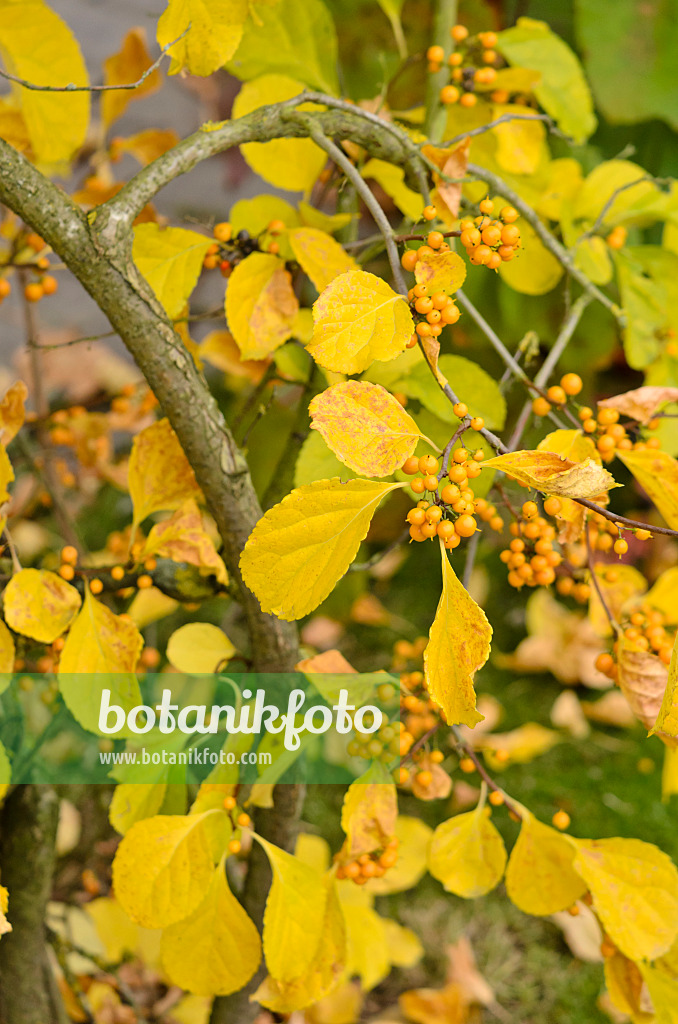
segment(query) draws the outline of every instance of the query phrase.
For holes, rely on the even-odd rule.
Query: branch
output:
[[[444,146],[449,147],[468,138],[480,135],[502,124],[518,120],[539,121],[545,123],[551,133],[567,141],[572,142],[572,138],[560,130],[549,115],[536,113],[526,114],[506,113],[501,115],[494,120],[446,140]]]
[[[447,84],[449,72],[447,59],[451,51],[451,40],[450,31],[457,19],[457,0],[437,0],[434,11],[432,42],[443,47],[444,57],[440,70],[427,75],[426,86],[426,110],[425,133],[434,143],[442,137],[447,116],[446,108],[440,102],[440,92],[443,86]]]
[[[595,570],[593,551],[591,543],[589,524],[585,524],[585,535],[587,555],[587,563],[592,583],[602,607],[611,626],[613,633],[618,635],[621,632],[619,624],[614,617],[610,609],[602,590],[598,576]]]
[[[591,511],[595,512],[614,523],[629,529],[641,529],[656,534],[674,537],[678,537],[678,531],[666,527],[656,526],[651,524],[630,519],[613,512],[587,499],[581,498],[574,498],[576,502]]]
[[[0,77],[19,85],[24,88],[32,91],[49,92],[65,92],[69,93],[84,92],[96,92],[133,90],[139,88],[148,77],[158,68],[170,49],[186,35],[190,28],[190,23],[185,30],[172,42],[163,47],[157,59],[147,68],[136,82],[116,85],[96,85],[78,86],[72,83],[62,86],[40,85],[33,83],[0,69]]]
[[[532,227],[544,246],[563,266],[569,275],[574,278],[589,295],[601,303],[615,318],[622,327],[626,325],[626,318],[622,309],[588,279],[586,275],[576,267],[569,252],[546,227],[536,212],[514,191],[507,186],[503,179],[489,171],[475,164],[468,164],[468,173],[483,181],[515,207]]]

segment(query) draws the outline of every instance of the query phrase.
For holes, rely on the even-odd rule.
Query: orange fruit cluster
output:
[[[497,67],[502,61],[494,48],[498,41],[497,33],[490,31],[481,32],[476,36],[471,37],[464,25],[456,24],[451,30],[451,36],[455,48],[446,60],[450,70],[450,82],[440,90],[440,101],[446,105],[458,104],[467,108],[475,106],[478,99],[476,92],[477,87],[491,88],[497,78]],[[430,73],[436,73],[441,70],[445,59],[445,52],[442,46],[435,45],[428,48],[426,54]],[[510,95],[506,90],[500,89],[492,92],[490,98],[495,102],[506,103]]]
[[[276,237],[287,228],[281,219],[271,220],[265,230],[256,238],[251,236],[247,230],[241,230],[234,236],[232,225],[227,221],[217,223],[212,230],[215,242],[210,245],[203,260],[204,269],[214,269],[218,267],[222,275],[227,279],[237,264],[245,257],[255,251],[260,251],[278,254],[280,247]]]
[[[567,373],[560,379],[560,384],[551,386],[547,391],[545,396],[541,395],[533,400],[532,409],[536,416],[544,417],[551,411],[554,405],[560,407],[564,406],[570,397],[573,397],[580,393],[583,387],[583,381],[577,373]],[[589,415],[592,410],[588,410]]]
[[[338,880],[349,879],[359,885],[363,885],[371,879],[382,877],[388,869],[394,866],[398,859],[398,852],[399,840],[394,835],[382,849],[360,855],[356,859],[343,864],[339,863],[336,870],[336,876]]]
[[[508,583],[519,590],[526,585],[530,587],[547,586],[556,580],[556,568],[562,563],[562,554],[553,547],[556,537],[556,530],[544,517],[539,515],[538,505],[533,501],[527,501],[522,505],[522,518],[511,524],[510,531],[513,535],[508,547],[501,552],[500,558],[508,566]],[[544,504],[548,514],[555,515],[560,509],[560,501],[556,498],[548,498]]]
[[[408,299],[416,326],[415,332],[408,343],[408,347],[413,347],[417,342],[417,337],[436,337],[440,335],[444,326],[456,323],[461,315],[460,311],[453,298],[442,291],[429,294],[427,286],[423,284],[415,284],[408,292]],[[401,258],[401,264],[406,271],[413,272],[418,261],[424,256],[439,252],[449,251],[450,247],[441,231],[430,231],[427,236],[427,243],[416,248],[406,249]]]
[[[448,549],[455,549],[463,538],[471,537],[478,528],[475,514],[478,499],[469,485],[470,480],[480,475],[484,453],[480,448],[472,454],[461,445],[451,453],[447,477],[448,483],[439,473],[439,461],[429,454],[418,459],[412,455],[402,466],[403,472],[414,477],[410,485],[416,495],[428,493],[432,500],[424,498],[407,515],[411,540],[418,542],[439,537]],[[475,423],[482,422],[481,418],[476,418]]]
[[[626,621],[622,623],[623,638],[632,644],[635,649],[646,651],[657,656],[665,665],[669,666],[676,635],[676,629],[666,629],[665,615],[659,610],[643,602],[638,609],[632,613]],[[595,664],[597,669],[603,674],[616,682],[619,674],[618,667],[619,638],[614,642],[611,652],[604,652],[598,655]],[[609,582],[614,582],[614,576],[610,580],[610,574],[614,574],[614,568],[604,574]]]
[[[578,412],[579,418],[582,422],[582,428],[587,435],[595,436],[596,446],[603,462],[611,462],[615,456],[617,450],[632,450],[653,449],[658,450],[661,446],[660,438],[654,437],[633,439],[629,434],[626,427],[619,422],[620,416],[618,410],[605,407],[599,408],[596,417],[590,407],[582,407]],[[656,418],[647,423],[647,429],[651,431],[659,426],[660,420]]]
[[[513,206],[502,206],[497,219],[492,219],[491,215],[494,211],[494,202],[487,197],[479,203],[480,215],[473,219],[467,218],[460,221],[460,240],[465,249],[471,263],[475,265],[483,265],[492,270],[498,270],[502,263],[513,259],[517,250],[520,246],[520,230],[514,222],[518,219],[518,213]]]

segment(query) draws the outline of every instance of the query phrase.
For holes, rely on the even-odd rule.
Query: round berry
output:
[[[544,510],[548,516],[556,516],[560,511],[562,506],[560,500],[554,496],[549,496],[544,502]]]
[[[547,393],[547,397],[550,402],[557,405],[561,405],[565,404],[567,400],[567,396],[563,388],[557,384],[548,388]]]
[[[543,396],[539,396],[532,402],[532,409],[535,415],[542,417],[546,416],[551,410],[551,404]]]
[[[562,809],[553,814],[552,821],[553,825],[560,830],[566,829],[569,825],[571,820],[569,815]]]
[[[415,456],[410,456],[403,464],[401,468],[404,473],[408,475],[413,475],[419,472],[419,459]]]
[[[228,222],[221,222],[216,224],[213,230],[213,235],[219,242],[228,242],[232,236],[232,225]]]
[[[440,89],[440,100],[443,104],[448,105],[455,104],[460,98],[460,90],[454,85],[449,84]]]
[[[471,108],[475,106],[477,102],[477,97],[474,93],[468,92],[464,92],[461,96],[459,100],[460,105],[466,108]]]
[[[622,538],[620,538],[614,542],[613,548],[615,553],[621,556],[628,552],[628,545],[627,541]]]
[[[502,221],[506,224],[514,223],[519,217],[518,211],[513,206],[504,206],[501,210],[499,215]]]
[[[426,54],[427,59],[432,63],[441,64],[445,57],[445,55],[443,47],[439,45],[432,45],[427,49]]]
[[[468,412],[468,407],[465,403],[461,402],[456,402],[453,407],[453,411],[456,416],[461,419],[467,416]]]
[[[410,272],[414,271],[415,266],[418,260],[417,251],[413,249],[409,249],[404,252],[401,258],[401,264],[406,271]]]
[[[455,532],[461,537],[471,537],[476,531],[477,527],[477,523],[474,517],[469,514],[463,514],[455,521]]]
[[[455,24],[450,31],[451,36],[454,41],[458,43],[464,41],[468,36],[468,29],[464,26],[460,24]]]
[[[479,203],[479,209],[482,214],[489,215],[493,213],[494,207],[494,203],[488,196]]]
[[[419,458],[418,465],[419,472],[423,475],[428,475],[437,473],[439,466],[438,460],[430,454],[428,454]]]
[[[436,207],[432,205],[427,205],[424,209],[422,214],[424,219],[428,221],[431,221],[435,219],[437,215]]]
[[[533,501],[526,501],[522,506],[522,515],[526,518],[532,518],[538,515],[539,510],[537,504]]]
[[[583,382],[580,376],[575,373],[567,373],[561,378],[560,385],[567,396],[574,396],[580,393],[583,387]]]

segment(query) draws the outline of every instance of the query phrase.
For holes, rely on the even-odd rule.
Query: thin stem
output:
[[[426,84],[426,107],[425,130],[427,137],[435,143],[442,138],[447,116],[446,108],[440,102],[440,92],[443,86],[447,84],[449,72],[447,60],[452,48],[450,31],[457,20],[457,0],[437,0],[434,11],[432,42],[443,47],[444,57],[440,70],[428,74]]]
[[[562,132],[548,115],[536,113],[528,114],[524,114],[504,113],[494,120],[446,140],[445,145],[449,147],[470,137],[474,137],[485,133],[501,124],[518,120],[540,121],[546,124],[550,132],[565,140],[571,141],[571,137]]]
[[[472,747],[465,741],[459,727],[454,724],[451,728],[455,738],[455,746],[461,755],[470,759],[473,763],[481,778],[491,790],[502,794],[504,798],[504,805],[509,813],[515,815],[517,819],[521,820],[522,816],[516,807],[510,800],[506,799],[504,792],[494,781],[488,773]]]
[[[438,479],[441,480],[447,473],[452,450],[456,442],[470,426],[470,420],[466,416],[462,421],[457,429],[446,445],[443,452],[441,468],[438,474]]]
[[[385,548],[371,556],[367,561],[360,563],[354,563],[349,567],[348,572],[368,571],[378,564],[384,558],[408,540],[409,531],[405,530],[390,544]]]
[[[459,304],[471,317],[482,331],[500,357],[517,378],[531,388],[532,383],[523,369],[479,311],[461,290],[457,290],[455,297]]]
[[[541,388],[546,384],[553,370],[556,366],[570,341],[585,309],[593,299],[590,295],[584,294],[574,302],[551,349],[546,357],[542,366],[535,376],[534,383]]]
[[[618,634],[620,630],[619,624],[614,617],[610,609],[602,590],[598,576],[595,570],[595,564],[593,551],[591,543],[589,523],[587,523],[585,529],[585,534],[587,553],[587,562],[592,583],[607,618],[613,631]]]
[[[613,512],[587,499],[581,498],[574,498],[577,503],[590,510],[597,513],[610,521],[630,529],[642,529],[654,534],[678,537],[678,531],[666,527],[656,526],[651,524],[630,519]]]

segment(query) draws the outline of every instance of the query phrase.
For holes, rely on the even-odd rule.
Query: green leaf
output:
[[[665,331],[678,329],[678,256],[659,246],[638,246],[626,248],[615,256],[622,302],[628,318],[628,324],[624,332],[624,347],[627,360],[633,369],[642,369],[654,361],[663,351]]]
[[[575,15],[578,40],[585,55],[585,65],[599,106],[607,119],[614,123],[627,124],[658,118],[668,121],[674,127],[678,127],[678,97],[675,86],[676,66],[678,59],[678,0],[666,0],[643,9],[636,0],[615,0],[613,13],[608,0],[575,0]]]
[[[468,405],[471,416],[482,416],[488,428],[496,431],[504,426],[506,415],[506,402],[496,382],[477,364],[463,357],[455,355],[444,355],[439,360],[439,367],[455,392]],[[402,392],[409,397],[418,399],[424,407],[444,421],[452,423],[457,421],[451,403],[441,390],[425,362],[420,362],[408,375],[391,386],[393,391]]]
[[[247,81],[264,74],[278,73],[297,79],[309,87],[337,96],[339,89],[337,75],[337,41],[333,19],[322,0],[281,0],[273,5],[258,5],[255,12],[245,25],[242,40],[227,68],[238,78]]]
[[[161,229],[154,223],[144,223],[135,227],[132,255],[138,269],[151,287],[171,318],[179,317],[201,273],[204,256],[213,240],[196,232],[173,227]]]
[[[541,82],[534,87],[534,92],[543,109],[554,118],[562,130],[573,137],[576,142],[582,143],[594,132],[596,123],[591,95],[578,59],[566,43],[552,32],[547,23],[528,18],[519,18],[516,26],[500,33],[496,48],[511,64],[541,72]],[[609,11],[603,22],[606,26],[609,19]]]

